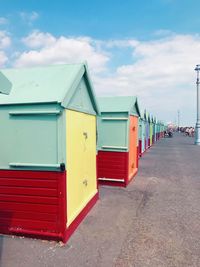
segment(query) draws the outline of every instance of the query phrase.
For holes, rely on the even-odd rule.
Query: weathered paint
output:
[[[0,118],[2,127],[1,132],[0,146],[4,151],[0,156],[0,216],[5,223],[0,229],[1,233],[20,234],[51,239],[61,240],[66,242],[81,221],[98,199],[98,194],[96,172],[96,114],[98,114],[98,107],[88,73],[86,64],[78,64],[74,65],[65,65],[19,70],[3,70],[0,76],[0,86],[4,85],[7,95],[0,95]],[[12,220],[9,227],[9,216],[7,212],[11,213]],[[3,203],[10,198],[9,203]]]
[[[120,113],[116,112],[111,113],[101,112],[101,116],[98,117],[98,150],[113,151],[128,151],[129,141],[128,128],[129,130],[128,112],[124,112]]]
[[[128,178],[128,167],[129,163],[128,161],[129,157],[129,153],[127,152],[123,152],[103,151],[99,151],[97,157],[98,161],[98,166],[97,170],[98,170],[97,176],[100,178],[111,178],[104,181],[106,183],[110,180],[116,181],[118,183],[121,181],[122,184],[125,185]],[[104,180],[98,180],[102,182],[103,184]]]
[[[2,69],[0,72],[0,85],[4,86],[6,79],[6,84],[11,83],[10,94],[6,95],[0,94],[0,105],[19,104],[59,103],[62,107],[67,108],[73,103],[73,109],[83,110],[82,102],[85,101],[89,104],[86,108],[88,113],[94,114],[98,113],[98,106],[86,64],[62,64],[58,65],[21,69]],[[75,93],[80,90],[78,99],[74,102],[73,99]],[[87,95],[84,89],[86,89],[90,98],[89,103],[87,100]]]
[[[67,129],[66,127],[67,140],[66,144],[67,160],[67,171],[68,175],[67,184],[67,225],[69,226],[88,202],[97,192],[96,169],[96,120],[95,116],[90,115],[74,111],[66,110],[66,121]]]
[[[64,242],[67,241],[98,199],[98,193],[92,197],[80,212],[73,222],[67,228],[66,213],[66,184],[67,172],[32,171],[16,170],[18,171],[8,170],[0,170],[0,232],[3,234],[20,235],[51,240],[60,240]]]
[[[0,94],[0,121],[3,126],[1,130],[0,147],[6,152],[0,155],[0,169],[27,170],[39,170],[60,171],[60,164],[66,163],[66,140],[65,135],[66,123],[64,111],[64,107],[73,110],[88,114],[95,115],[98,111],[98,106],[95,99],[95,95],[89,78],[86,65],[82,64],[77,64],[73,65],[61,65],[50,67],[33,68],[23,69],[12,69],[2,70],[3,75],[9,80],[12,85],[10,95],[4,95]],[[0,87],[3,78],[0,75]]]
[[[145,129],[144,118],[142,117],[140,117],[139,120],[138,130],[139,134],[139,156],[141,157],[142,155],[145,150]]]
[[[28,171],[24,171],[0,170],[0,229],[1,233],[12,234],[25,234],[30,233],[36,237],[63,240],[64,238],[66,226],[66,206],[65,198],[66,192],[65,188],[66,172]]]
[[[5,152],[0,154],[0,169],[17,169],[50,170],[59,170],[59,168],[53,167],[59,164],[65,162],[65,153],[63,147],[65,141],[62,134],[63,128],[63,118],[62,114],[63,110],[58,104],[34,104],[32,105],[10,105],[0,106],[0,119],[2,124],[1,131],[0,145],[1,151]],[[13,164],[19,164],[19,166],[11,165]]]
[[[99,98],[101,114],[98,119],[98,158],[98,174],[99,182],[105,184],[107,182],[111,185],[119,185],[126,186],[137,172],[138,166],[138,145],[139,141],[138,134],[138,118],[140,114],[136,97],[109,97],[107,98]],[[121,165],[119,163],[121,159]]]
[[[145,130],[146,124],[145,126],[145,121],[146,120],[142,119],[142,140],[141,138],[142,142],[142,153],[146,152],[145,151],[145,140],[146,128]]]

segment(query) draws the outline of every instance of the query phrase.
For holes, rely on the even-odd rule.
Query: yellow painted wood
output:
[[[68,110],[66,110],[66,135],[67,169],[67,225],[69,226],[94,195],[97,193],[96,165],[96,117],[92,115],[86,114],[79,112]]]

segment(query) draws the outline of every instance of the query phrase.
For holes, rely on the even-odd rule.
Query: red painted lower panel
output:
[[[67,217],[66,216],[66,172],[56,172],[24,171],[0,170],[0,234],[7,234],[20,235],[51,240],[60,240],[66,242],[83,219],[96,202],[98,198],[98,193],[94,196],[80,213],[70,226],[66,228]]]
[[[42,237],[59,239],[63,236],[65,228],[62,226],[66,225],[66,192],[65,188],[66,178],[66,172],[51,172],[29,171],[0,170],[0,233],[22,235],[32,235],[35,237]]]
[[[105,178],[120,179],[127,179],[128,175],[128,152],[117,152],[103,151],[99,151],[98,154],[98,162],[97,167],[98,165],[97,172],[97,177]]]
[[[138,164],[138,155],[136,155],[136,160],[137,160],[135,169],[130,178],[129,175],[129,152],[118,152],[104,151],[100,151],[98,152],[97,163],[98,161],[97,168],[97,176],[99,179],[99,184],[104,185],[119,186],[126,187],[130,182],[137,172]],[[103,178],[103,180],[101,179],[99,178]]]

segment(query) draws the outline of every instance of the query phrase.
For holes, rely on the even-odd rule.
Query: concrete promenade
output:
[[[167,138],[161,140],[145,153],[140,162],[140,170],[134,181],[126,189],[122,188],[100,187],[100,200],[82,223],[66,245],[58,243],[24,238],[4,236],[0,237],[0,267],[177,267],[200,267],[200,147],[192,145],[195,139],[176,134],[174,138]]]

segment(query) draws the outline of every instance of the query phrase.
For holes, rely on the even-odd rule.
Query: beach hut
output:
[[[142,155],[142,119],[143,118],[139,117],[138,122],[139,123],[138,128],[138,148],[139,152],[138,150],[138,156],[141,157]]]
[[[146,123],[144,119],[144,115],[141,114],[140,118],[139,119],[139,156],[141,157],[142,155],[145,151],[145,143],[146,127]]]
[[[157,139],[157,120],[155,116],[154,118],[154,122],[153,135],[154,135],[153,138],[153,142],[156,143]]]
[[[149,140],[150,138],[149,145],[151,147],[153,143],[153,116],[151,115],[149,115],[149,121],[150,129],[150,133]]]
[[[142,117],[142,155],[145,151],[145,145],[146,131],[146,123],[143,116]]]
[[[0,119],[1,123],[0,130],[1,134],[0,143],[1,150],[0,160],[0,233],[19,235],[26,235],[34,237],[66,241],[98,199],[98,193],[96,173],[96,114],[98,114],[98,108],[91,82],[88,73],[87,66],[83,63],[73,65],[57,65],[46,67],[19,69],[6,69],[0,71],[0,92],[6,94],[0,94]]]
[[[149,146],[149,116],[146,110],[144,111],[144,115],[145,129],[145,150],[147,150]]]
[[[130,96],[121,96],[119,97],[100,97],[98,98],[100,109],[100,116],[98,119],[98,153],[97,162],[98,170],[97,172],[99,183],[116,186],[127,186],[128,184],[137,172],[138,168],[138,121],[140,114],[137,98]]]
[[[160,138],[160,121],[158,119],[157,124],[157,140],[161,139]]]

